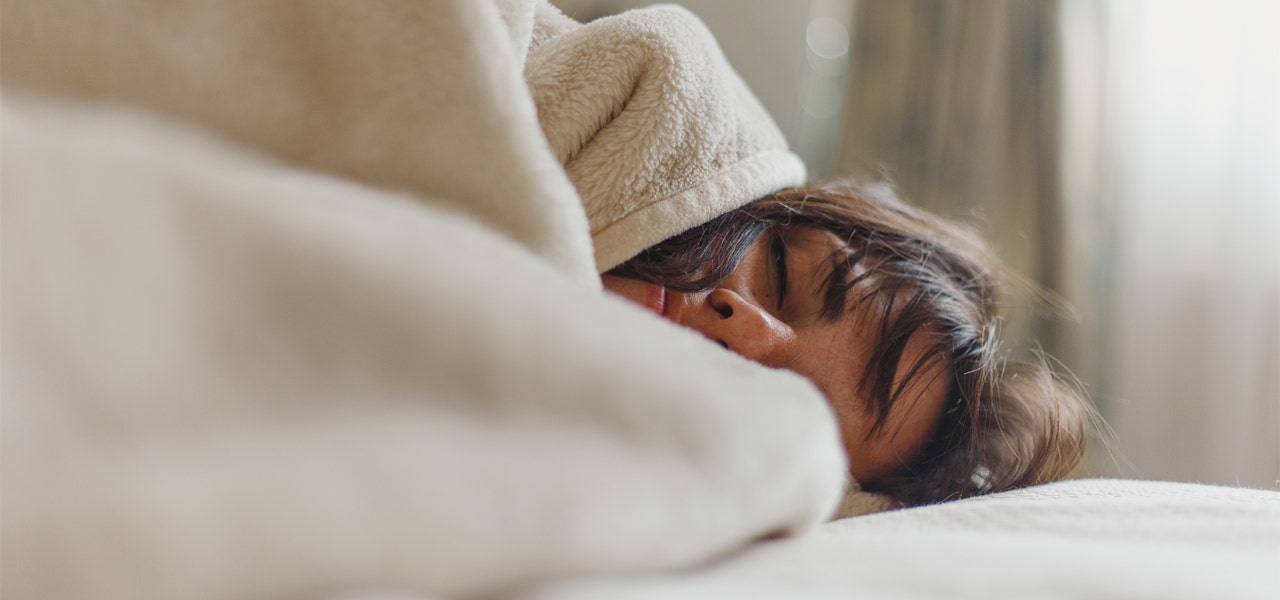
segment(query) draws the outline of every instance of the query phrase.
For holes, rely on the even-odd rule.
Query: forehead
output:
[[[795,256],[794,274],[804,286],[803,291],[817,300],[822,300],[821,293],[828,278],[832,276],[837,260],[842,260],[848,256],[848,244],[833,232],[813,227],[799,227],[781,232],[782,238],[788,249],[789,253]]]
[[[824,252],[828,255],[848,248],[847,242],[829,230],[808,226],[802,226],[784,230],[780,233],[790,248],[802,251]]]

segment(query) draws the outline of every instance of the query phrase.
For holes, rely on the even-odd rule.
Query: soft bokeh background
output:
[[[891,177],[909,200],[979,227],[1016,270],[1066,301],[1066,307],[1014,297],[1007,330],[1011,346],[1026,351],[1033,339],[1080,378],[1115,432],[1109,446],[1100,444],[1083,473],[1278,488],[1280,480],[1280,1],[1250,0],[684,0],[716,33],[725,52],[778,121],[816,178],[850,174]],[[641,0],[559,0],[554,3],[581,21],[652,3]]]

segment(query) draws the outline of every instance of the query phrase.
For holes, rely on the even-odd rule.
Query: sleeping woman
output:
[[[1083,398],[1041,362],[1005,364],[997,345],[999,261],[977,236],[898,201],[888,186],[847,183],[804,187],[805,170],[771,119],[724,58],[708,30],[692,15],[677,7],[655,7],[579,24],[550,9],[541,12],[525,70],[544,133],[579,193],[590,222],[597,265],[606,288],[755,362],[805,375],[825,394],[838,420],[853,479],[865,491],[879,492],[901,505],[917,505],[1045,482],[1066,476],[1079,461],[1091,412]]]
[[[694,15],[669,5],[577,24],[541,0],[383,3],[193,2],[156,11],[156,3],[6,2],[4,86],[3,104],[3,353],[3,596],[18,598],[282,598],[388,589],[434,597],[521,596],[567,579],[684,573],[748,550],[752,539],[808,531],[838,507],[842,516],[996,491],[1062,477],[1079,458],[1086,406],[1039,364],[1004,366],[996,347],[996,261],[972,235],[897,202],[885,187],[806,186],[804,165]],[[606,286],[661,315],[606,295]]]
[[[1069,474],[1080,458],[1091,412],[1081,395],[1058,379],[1044,361],[1008,364],[1001,359],[997,344],[999,261],[977,237],[959,227],[898,201],[888,186],[843,182],[780,191],[653,246],[603,276],[605,287],[762,365],[792,370],[809,378],[827,397],[839,421],[852,475],[866,491],[882,492],[903,506],[930,503],[1057,480]]]

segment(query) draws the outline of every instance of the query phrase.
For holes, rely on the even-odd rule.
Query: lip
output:
[[[665,287],[655,284],[649,284],[646,289],[646,295],[643,303],[646,308],[661,316],[665,317],[666,313],[667,297],[667,291]]]

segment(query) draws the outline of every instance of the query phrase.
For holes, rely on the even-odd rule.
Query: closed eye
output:
[[[772,252],[772,259],[774,266],[775,283],[777,292],[777,309],[780,313],[786,297],[788,285],[787,259],[787,252],[786,245],[781,235],[775,235],[771,248]]]

